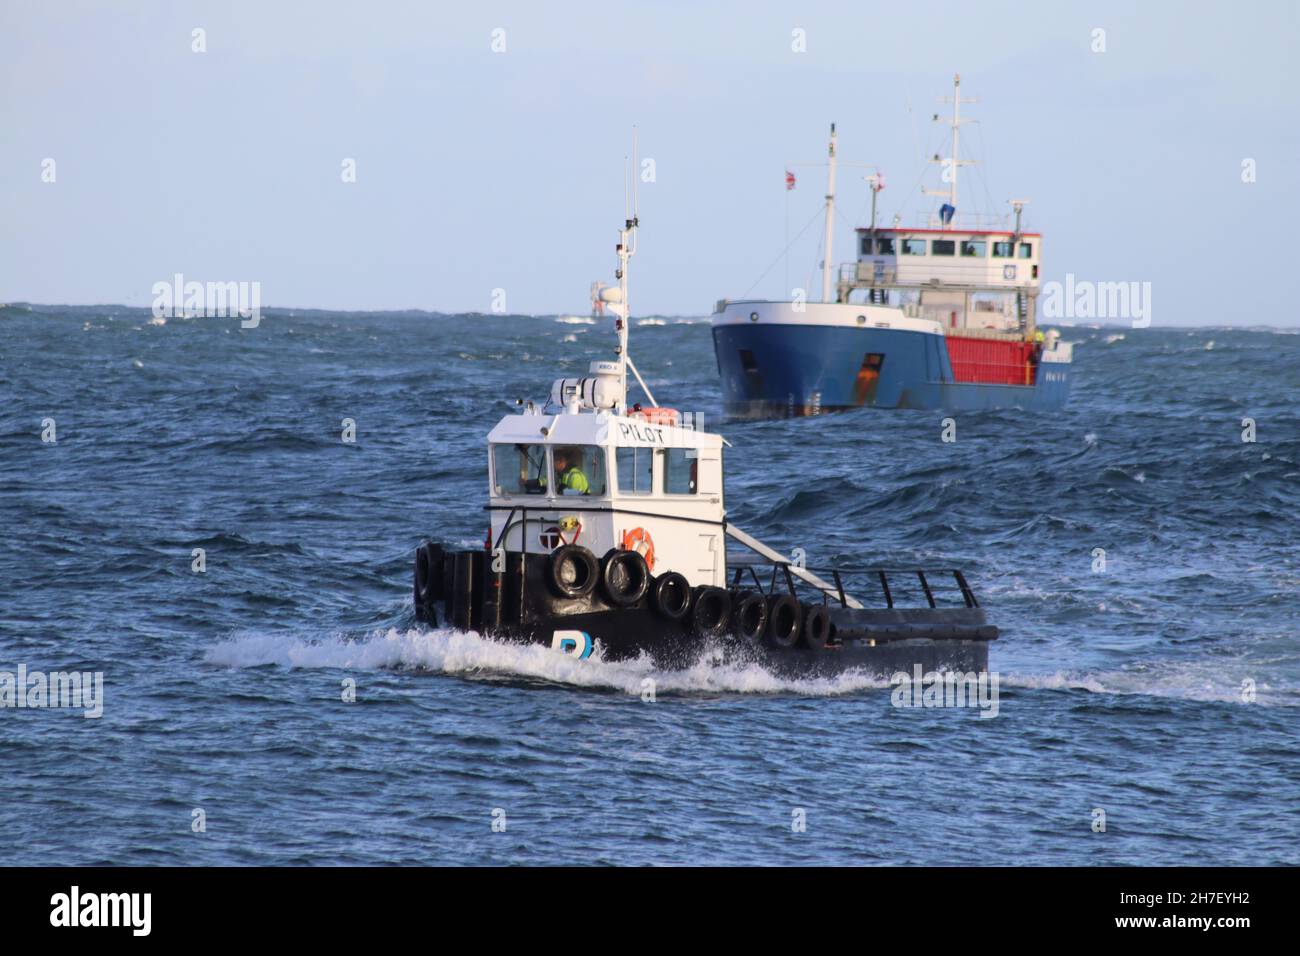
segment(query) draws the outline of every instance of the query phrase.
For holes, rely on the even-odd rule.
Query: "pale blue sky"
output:
[[[493,288],[505,288],[510,312],[587,312],[590,280],[610,277],[623,200],[621,163],[635,122],[643,155],[655,159],[657,182],[641,186],[641,250],[631,273],[634,313],[707,314],[717,298],[742,296],[783,248],[787,199],[792,231],[813,216],[824,192],[821,170],[798,167],[799,187],[787,197],[781,178],[787,163],[821,158],[829,121],[840,124],[842,160],[883,167],[882,222],[890,219],[925,169],[919,157],[942,133],[929,120],[958,71],[965,95],[981,97],[966,139],[985,166],[965,177],[963,211],[1002,211],[1007,197],[1029,197],[1028,226],[1046,232],[1044,278],[1152,281],[1154,324],[1296,324],[1284,286],[1296,257],[1300,185],[1300,16],[1296,2],[1172,3],[563,3],[2,2],[0,26],[0,301],[150,304],[152,284],[182,271],[188,280],[260,280],[266,305],[488,312]],[[836,260],[851,257],[851,229],[866,212],[862,170],[843,169]],[[805,284],[817,252],[816,226],[790,256],[791,284]],[[782,297],[786,267],[779,263],[752,294]],[[358,183],[340,181],[343,158],[357,159]],[[192,28],[207,30],[207,53],[191,53]],[[41,161],[56,159],[57,183],[41,183]],[[791,52],[792,29],[807,31],[807,53]],[[490,51],[492,29],[506,30],[506,53]],[[1257,182],[1241,182],[1244,158],[1256,160]],[[1106,53],[1089,49],[1096,27],[1106,30]]]

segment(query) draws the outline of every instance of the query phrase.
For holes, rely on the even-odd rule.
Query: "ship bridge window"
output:
[[[895,255],[895,243],[893,237],[879,237],[877,240],[877,253],[881,255]]]
[[[619,447],[616,451],[617,477],[617,486],[620,493],[638,495],[650,494],[652,490],[653,460],[653,449],[642,447]]]
[[[539,495],[546,492],[548,470],[545,444],[498,444],[492,446],[493,488],[495,495],[535,494]]]
[[[953,256],[955,253],[955,240],[933,240],[931,246],[931,254],[937,256]]]
[[[1021,242],[1018,249],[1019,258],[1024,259],[1032,258],[1033,253],[1033,243]]]
[[[902,251],[904,255],[925,255],[925,243],[924,239],[906,238],[902,240]]]
[[[872,247],[871,238],[869,237],[862,237],[860,241],[860,255],[870,255],[872,251]]]
[[[961,243],[961,256],[966,257],[976,257],[983,258],[986,254],[987,243],[982,240],[963,240]]]
[[[668,494],[696,494],[698,489],[698,469],[699,451],[691,448],[670,448],[665,451],[664,466],[664,492]]]
[[[559,495],[606,495],[605,453],[601,447],[589,445],[557,446],[551,451]]]
[[[1010,258],[1013,254],[1013,243],[1010,241],[997,241],[993,243],[992,256],[996,258]]]

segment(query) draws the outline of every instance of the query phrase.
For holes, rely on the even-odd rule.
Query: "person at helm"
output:
[[[553,454],[555,471],[562,494],[588,494],[590,487],[588,479],[582,469],[582,452],[574,448],[560,447],[555,449]]]

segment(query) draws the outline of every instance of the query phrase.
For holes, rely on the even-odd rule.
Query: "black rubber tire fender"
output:
[[[802,621],[802,607],[794,595],[787,593],[772,595],[768,600],[768,616],[767,641],[772,645],[779,648],[791,648],[799,641]]]
[[[610,603],[617,607],[629,607],[635,605],[644,598],[650,588],[651,574],[644,558],[637,550],[611,549],[601,561],[600,578],[603,592]]]
[[[566,544],[553,551],[548,559],[547,574],[551,587],[562,597],[571,598],[584,597],[592,592],[600,575],[601,567],[594,554],[584,546],[575,544]]]
[[[829,612],[824,604],[804,604],[800,632],[801,640],[804,646],[811,650],[820,650],[826,648],[831,632],[831,625]]]
[[[442,598],[444,590],[443,582],[445,553],[442,545],[431,542],[425,542],[417,548],[415,554],[413,600],[418,621],[428,620],[436,623],[435,603]]]
[[[695,589],[691,610],[692,631],[698,636],[703,637],[719,636],[726,632],[731,618],[731,597],[730,592],[722,588],[711,586],[703,586]]]
[[[679,623],[691,612],[691,588],[685,576],[675,571],[669,571],[655,578],[650,588],[651,603],[657,613],[666,620]]]
[[[754,645],[761,642],[766,632],[768,620],[768,605],[765,596],[754,590],[738,591],[733,598],[733,608],[731,618],[731,634],[744,643]]]

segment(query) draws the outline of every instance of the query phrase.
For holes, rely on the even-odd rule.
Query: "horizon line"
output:
[[[479,311],[447,312],[416,307],[375,309],[346,309],[311,306],[289,306],[268,305],[260,307],[262,312],[310,312],[331,314],[392,315],[416,313],[433,317],[534,318],[552,318],[563,317],[592,318],[593,322],[606,321],[606,318],[593,317],[574,312],[485,312]],[[1148,329],[1274,329],[1281,330],[1300,329],[1300,322],[1293,325],[1256,324],[1180,325],[1156,324],[1140,327],[1124,322],[1076,322],[1053,321],[1040,323],[1040,327],[1058,326],[1063,328],[1114,329],[1141,331]],[[152,307],[114,303],[40,303],[25,301],[0,302],[0,309],[19,308],[50,310],[65,309],[118,309],[152,314]],[[649,312],[631,316],[632,321],[638,318],[709,319],[713,313],[665,313]],[[195,315],[170,315],[169,318],[234,318],[238,316],[212,316],[199,314]]]

